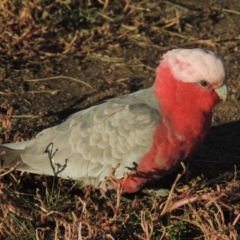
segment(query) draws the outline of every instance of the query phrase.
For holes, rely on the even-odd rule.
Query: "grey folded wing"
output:
[[[74,114],[61,124],[55,127],[47,129],[38,134],[36,138],[24,150],[21,156],[24,163],[26,163],[32,172],[50,175],[56,175],[63,178],[74,179],[79,179],[85,181],[95,179],[101,182],[108,176],[113,168],[118,167],[115,173],[116,178],[122,178],[125,172],[130,172],[139,162],[144,155],[151,147],[156,126],[161,120],[159,113],[159,103],[155,98],[151,88],[114,99]]]

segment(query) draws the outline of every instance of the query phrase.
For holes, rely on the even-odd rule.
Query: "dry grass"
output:
[[[145,45],[150,45],[154,46],[159,50],[166,50],[175,46],[183,47],[197,45],[206,45],[211,47],[215,47],[224,42],[233,40],[224,35],[220,38],[210,38],[200,34],[196,26],[199,25],[198,18],[203,19],[206,27],[211,25],[218,21],[222,18],[222,12],[230,12],[234,14],[238,14],[238,12],[233,10],[216,8],[211,2],[203,11],[189,9],[180,5],[174,4],[169,1],[164,1],[160,4],[153,1],[133,1],[129,0],[121,1],[96,0],[80,1],[70,1],[60,0],[56,1],[40,0],[2,0],[0,4],[0,53],[17,58],[31,58],[36,56],[41,58],[52,57],[59,57],[65,54],[74,53],[80,55],[109,47],[118,48],[127,41],[136,43],[140,46]],[[172,38],[168,46],[156,43],[161,39],[163,34]]]
[[[123,239],[203,239],[216,240],[227,239],[232,240],[236,239],[240,230],[239,222],[240,214],[239,199],[240,181],[239,172],[229,173],[209,182],[203,177],[197,177],[186,184],[180,183],[180,177],[185,173],[180,174],[173,185],[168,198],[162,198],[150,193],[141,193],[130,196],[129,202],[123,198],[121,188],[116,184],[116,197],[109,199],[103,198],[99,192],[90,188],[84,188],[77,182],[63,180],[54,178],[11,171],[0,170],[0,239]],[[145,46],[150,45],[160,51],[176,46],[206,45],[216,49],[221,44],[235,40],[227,37],[215,38],[200,35],[194,25],[198,15],[207,20],[203,24],[213,24],[213,21],[221,19],[221,13],[228,10],[220,9],[211,6],[203,11],[189,11],[188,8],[163,0],[161,6],[153,1],[124,1],[92,0],[76,2],[59,0],[53,1],[41,0],[2,0],[0,4],[0,51],[2,55],[15,59],[30,59],[34,57],[46,58],[53,57],[63,57],[67,54],[75,54],[79,56],[93,52],[100,49],[112,48],[117,49],[126,42]],[[0,129],[3,141],[20,141],[20,134],[11,132],[11,108],[7,116],[2,119],[2,125]],[[169,47],[158,43],[164,33],[169,39]],[[110,180],[114,183],[114,176],[110,176]],[[239,14],[235,10],[232,14]],[[184,24],[185,30],[182,30]]]
[[[8,170],[0,169],[0,238],[5,239],[111,239],[208,239],[214,240],[222,239],[233,240],[237,239],[239,227],[240,209],[239,203],[240,197],[240,181],[239,172],[235,169],[235,173],[229,173],[207,182],[203,177],[198,177],[184,184],[179,181],[186,172],[185,164],[182,164],[183,172],[177,176],[167,197],[162,197],[155,193],[147,191],[129,196],[127,200],[123,195],[121,187],[114,178],[114,168],[108,179],[115,188],[115,194],[110,198],[103,197],[98,191],[88,187],[82,188],[79,182],[69,181],[56,178],[35,175],[24,173],[14,172],[14,168]],[[2,131],[6,132],[8,138],[12,138],[11,123],[12,107],[9,107],[2,119]]]
[[[184,170],[177,178],[167,199],[151,193],[136,195],[127,200],[123,198],[120,187],[116,185],[116,196],[111,199],[106,199],[97,191],[90,188],[81,188],[78,182],[61,180],[48,177],[9,172],[1,184],[0,197],[1,205],[0,216],[1,220],[0,229],[1,238],[8,239],[13,239],[21,237],[20,239],[133,239],[231,239],[237,239],[239,226],[238,221],[240,217],[239,204],[240,196],[239,192],[240,184],[237,170],[234,174],[226,174],[221,180],[216,179],[209,184],[201,178],[196,179],[178,188],[179,178],[184,174]],[[114,177],[110,176],[112,180],[114,183]]]

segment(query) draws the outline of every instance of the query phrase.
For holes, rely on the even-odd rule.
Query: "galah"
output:
[[[33,140],[15,143],[4,144],[0,146],[2,168],[9,168],[16,166],[16,170],[40,174],[51,175],[67,179],[79,180],[85,184],[106,190],[113,187],[108,177],[115,168],[114,177],[125,192],[136,192],[147,182],[160,179],[187,158],[203,140],[211,125],[212,111],[220,99],[226,99],[227,94],[225,65],[219,56],[210,51],[199,49],[174,49],[164,54],[156,71],[156,80],[152,87],[109,100],[103,103],[78,112],[69,117],[66,121],[54,127],[43,130]]]

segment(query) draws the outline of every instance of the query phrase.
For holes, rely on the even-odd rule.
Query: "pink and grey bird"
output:
[[[227,95],[226,80],[226,71],[223,61],[215,54],[210,51],[199,49],[174,49],[164,54],[156,71],[156,79],[153,87],[112,99],[101,104],[76,113],[71,116],[64,122],[57,126],[43,130],[31,141],[5,144],[0,146],[2,168],[12,168],[18,161],[17,170],[40,174],[57,176],[62,178],[80,180],[86,185],[92,185],[97,188],[108,189],[113,186],[105,179],[115,167],[115,177],[122,186],[125,192],[136,192],[147,182],[160,179],[190,155],[203,140],[211,125],[212,111],[220,99],[225,99]]]

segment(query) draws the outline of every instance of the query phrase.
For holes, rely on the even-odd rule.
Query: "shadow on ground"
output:
[[[188,180],[194,179],[198,176],[203,176],[203,178],[210,181],[215,179],[228,173],[234,173],[235,169],[240,172],[240,121],[233,122],[227,123],[216,126],[213,126],[210,131],[206,138],[202,144],[196,152],[189,160],[189,167]],[[174,172],[167,176],[162,179],[151,187],[157,188],[161,187],[165,188],[170,189],[176,178],[177,174],[182,172],[182,167],[178,167]],[[184,183],[186,182],[186,178],[182,177],[181,181]]]

